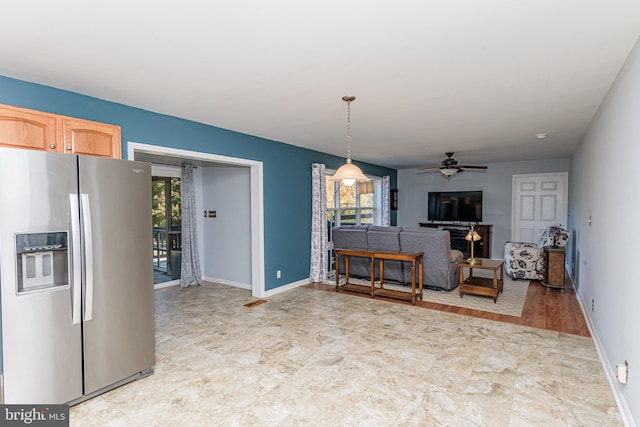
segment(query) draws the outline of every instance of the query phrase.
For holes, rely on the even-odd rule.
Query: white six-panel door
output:
[[[512,230],[511,237],[512,241],[537,243],[542,231],[552,225],[561,224],[565,229],[567,225],[568,173],[562,172],[559,173],[513,175],[512,188],[513,193],[512,202]]]

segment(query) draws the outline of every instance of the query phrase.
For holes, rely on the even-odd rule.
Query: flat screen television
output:
[[[434,221],[478,222],[482,222],[482,191],[458,191],[454,192],[428,192],[428,221]]]

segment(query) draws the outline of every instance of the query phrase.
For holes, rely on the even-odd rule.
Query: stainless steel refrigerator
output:
[[[0,350],[0,404],[39,404],[76,403],[124,383],[151,374],[155,361],[150,165],[146,163],[0,147]]]

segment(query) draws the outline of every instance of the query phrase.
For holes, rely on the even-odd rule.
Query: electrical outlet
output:
[[[277,270],[276,275],[276,276],[278,279],[281,278],[281,270]]]
[[[623,364],[617,364],[616,367],[616,375],[619,382],[623,384],[627,384],[628,380],[628,362],[625,360]]]
[[[592,299],[591,302],[591,309],[593,313],[594,311],[595,306],[594,302],[594,299]]]

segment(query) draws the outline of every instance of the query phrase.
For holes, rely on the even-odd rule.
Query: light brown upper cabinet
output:
[[[49,114],[35,111],[0,105],[0,146],[4,146],[45,151],[60,151],[57,141],[58,137],[56,116]]]
[[[112,125],[66,117],[62,117],[62,139],[64,146],[64,151],[68,153],[91,155],[98,156],[116,158],[121,158],[121,138],[120,127]]]
[[[5,146],[45,151],[51,151],[116,158],[121,158],[121,132],[118,126],[20,108],[0,104],[0,146]]]

